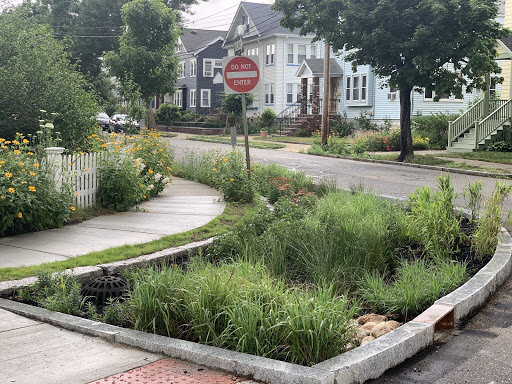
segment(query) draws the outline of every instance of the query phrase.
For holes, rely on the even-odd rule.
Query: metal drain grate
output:
[[[91,281],[82,287],[82,295],[89,298],[91,300],[98,306],[103,306],[109,298],[118,298],[127,294],[130,288],[129,283],[121,278],[116,276],[102,276]]]

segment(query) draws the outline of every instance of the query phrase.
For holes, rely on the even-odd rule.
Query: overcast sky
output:
[[[191,28],[208,29],[227,30],[238,7],[240,0],[209,0],[205,2],[203,1],[191,8],[193,15],[186,15],[186,19],[190,21],[186,25]],[[275,0],[245,0],[249,2],[272,4]]]

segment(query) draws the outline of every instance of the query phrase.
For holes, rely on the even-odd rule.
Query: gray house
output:
[[[177,79],[176,90],[173,96],[166,95],[163,101],[179,106],[181,110],[187,110],[199,114],[210,114],[212,110],[220,107],[223,95],[223,83],[214,84],[214,78],[222,75],[222,58],[227,55],[227,49],[222,47],[226,32],[214,30],[185,29],[183,35],[179,38],[176,53],[180,61],[181,73]]]

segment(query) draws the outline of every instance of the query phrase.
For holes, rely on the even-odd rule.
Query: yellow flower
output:
[[[7,172],[4,174],[6,178],[11,178],[12,177],[12,173],[8,172]]]
[[[24,162],[19,162],[20,167],[21,166],[24,166]]]
[[[23,172],[26,172],[26,169],[24,168],[23,167],[21,171]]]
[[[149,169],[148,172],[149,174],[153,174],[155,172],[151,169]]]
[[[75,195],[75,196],[79,197],[77,196],[80,196],[80,193],[76,192]]]
[[[33,186],[29,186],[28,189],[30,192],[35,192],[36,190],[37,189]]]
[[[5,198],[5,196],[4,195],[0,195],[0,200],[4,200]]]
[[[18,213],[18,218],[20,218],[20,220],[23,216],[21,212]]]
[[[225,180],[222,180],[222,183],[225,183]]]
[[[233,178],[230,179],[231,183],[232,182],[236,180]]]
[[[38,168],[40,165],[39,163],[34,163],[34,167]]]
[[[29,142],[29,140],[25,139],[24,139],[21,141],[25,144],[28,144]]]
[[[26,154],[31,156],[35,154],[32,152],[26,152],[28,153]]]
[[[16,190],[14,189],[16,188],[12,188],[12,187],[8,189],[9,193],[14,194]]]
[[[103,145],[100,147],[105,148],[107,147],[107,144],[101,144]]]
[[[36,174],[36,173],[31,171],[30,173],[29,171],[29,175],[31,176],[35,176]]]
[[[16,150],[12,151],[16,154],[20,154],[21,152],[22,151]]]
[[[72,206],[70,207],[71,211],[75,211],[76,209],[76,207],[74,206]]]
[[[215,168],[213,168],[212,171],[214,172],[218,169]]]
[[[229,160],[226,158],[224,158],[223,161],[226,162]]]
[[[0,143],[6,142],[5,141],[5,139],[4,138],[0,138]]]
[[[19,141],[15,140],[13,140],[12,143],[16,145],[20,144]]]
[[[217,164],[216,160],[213,164],[213,165],[217,165]]]
[[[0,161],[0,164],[5,164],[5,161]]]

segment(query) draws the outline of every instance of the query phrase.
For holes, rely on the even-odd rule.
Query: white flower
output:
[[[147,187],[151,190],[154,188],[154,185],[152,184]]]
[[[155,180],[158,181],[162,178],[162,175],[158,173],[156,173],[155,176]]]
[[[169,183],[170,179],[167,177],[163,179],[162,182],[164,184],[165,184]]]

